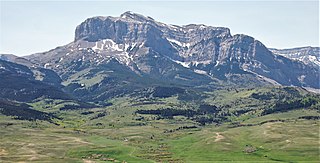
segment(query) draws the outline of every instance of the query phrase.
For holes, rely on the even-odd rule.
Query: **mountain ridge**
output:
[[[276,84],[319,88],[319,74],[316,68],[297,61],[293,61],[282,56],[273,54],[264,44],[250,36],[242,34],[231,35],[230,29],[223,27],[213,27],[200,24],[192,24],[181,26],[164,24],[156,21],[152,18],[130,12],[126,12],[117,17],[95,17],[89,18],[76,27],[75,34],[75,40],[67,45],[58,47],[49,51],[30,55],[25,57],[33,63],[39,63],[40,67],[51,69],[58,73],[67,89],[81,98],[92,99],[103,99],[129,92],[146,87],[175,85],[181,87],[215,89],[227,86],[254,86]]]
[[[306,47],[300,47],[292,48],[280,49],[270,48],[268,49],[274,53],[274,54],[281,55],[294,60],[300,61],[306,64],[308,64],[314,66],[318,68],[320,67],[320,47],[304,46]]]

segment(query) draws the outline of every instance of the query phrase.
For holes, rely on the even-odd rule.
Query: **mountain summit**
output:
[[[35,54],[25,57],[35,63],[40,63],[43,67],[55,70],[61,77],[67,87],[82,96],[89,94],[90,98],[96,98],[116,95],[152,85],[176,85],[186,87],[215,88],[227,85],[257,85],[274,84],[289,85],[319,88],[319,73],[317,68],[273,53],[259,41],[250,36],[242,34],[231,35],[230,30],[224,27],[214,27],[201,24],[192,24],[181,26],[164,24],[156,21],[152,18],[131,12],[126,12],[117,17],[95,17],[89,18],[76,27],[75,34],[75,40],[67,45],[42,53]]]

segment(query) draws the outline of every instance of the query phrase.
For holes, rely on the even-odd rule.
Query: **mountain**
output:
[[[23,57],[21,57],[11,54],[0,54],[0,60],[2,60],[11,62],[27,66],[28,67],[36,68],[35,67],[41,68],[42,66],[37,65],[39,64],[33,63],[29,60]]]
[[[69,95],[62,91],[61,79],[54,71],[42,68],[30,68],[26,66],[19,64],[6,61],[0,59],[0,98],[17,101],[24,102],[29,102],[38,98],[45,98],[66,99],[70,99]]]
[[[228,28],[192,24],[183,26],[168,25],[156,21],[151,18],[130,12],[126,12],[118,17],[95,17],[87,19],[76,28],[74,41],[46,52],[34,54],[24,57],[19,57],[9,54],[0,54],[0,162],[168,162],[235,162],[261,162],[319,162],[320,94],[311,92],[303,87],[281,86],[286,85],[305,86],[319,88],[319,72],[315,66],[296,61],[274,53],[252,37],[240,34],[232,35]]]
[[[130,12],[126,12],[117,17],[93,17],[86,20],[75,29],[75,40],[68,44],[48,51],[27,56],[25,58],[46,68],[51,69],[58,73],[62,79],[66,89],[81,99],[98,101],[147,87],[160,86],[172,86],[207,89],[214,89],[226,86],[254,86],[274,84],[302,86],[319,88],[319,74],[318,69],[273,53],[260,42],[252,37],[241,34],[231,35],[229,28],[193,24],[181,26],[165,24],[154,20],[153,18]]]
[[[306,64],[313,65],[317,67],[319,67],[320,65],[320,47],[312,47],[308,46],[310,47],[293,48],[289,49],[278,49],[270,48],[269,50],[275,54],[278,55],[284,56],[291,59],[301,61],[305,63]]]

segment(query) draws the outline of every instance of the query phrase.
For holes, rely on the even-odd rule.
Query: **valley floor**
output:
[[[111,103],[107,106],[95,108],[72,108],[77,105],[70,101],[44,99],[27,103],[38,112],[31,112],[30,115],[38,114],[38,118],[44,115],[53,115],[51,119],[29,121],[25,120],[16,120],[17,117],[0,114],[0,162],[54,162],[89,163],[112,162],[133,162],[137,163],[148,162],[263,162],[297,162],[316,163],[320,162],[320,145],[319,96],[296,90],[292,88],[258,88],[260,89],[224,90],[206,93],[205,97],[197,103],[192,100],[181,100],[183,96],[174,96],[163,98],[147,98],[130,96],[115,98],[104,102]],[[16,112],[23,110],[19,107],[10,107]],[[284,102],[278,101],[281,96]],[[2,107],[10,106],[9,104]]]
[[[38,122],[20,121],[12,120],[7,117],[1,116],[0,129],[1,140],[0,145],[0,162],[82,162],[86,163],[101,162],[231,162],[319,162],[319,129],[320,125],[319,121],[311,120],[300,120],[280,122],[271,122],[260,125],[237,127],[231,128],[226,125],[217,126],[211,125],[194,129],[185,129],[172,132],[164,132],[170,128],[176,128],[183,124],[172,124],[159,121],[141,126],[131,126],[108,128],[85,128],[81,129],[57,127],[51,125],[43,122]]]

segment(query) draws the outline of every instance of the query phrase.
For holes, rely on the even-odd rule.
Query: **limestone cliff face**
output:
[[[307,46],[309,47],[305,47],[286,49],[278,49],[270,48],[269,50],[273,52],[274,54],[283,56],[291,59],[294,60],[300,61],[304,63],[315,67],[318,68],[320,67],[320,47],[313,47]]]
[[[261,78],[267,78],[284,85],[308,86],[316,88],[319,88],[319,73],[317,68],[275,54],[266,47],[259,41],[249,36],[241,34],[231,35],[230,29],[222,27],[214,27],[198,24],[193,24],[181,26],[164,24],[153,19],[142,15],[130,12],[126,12],[118,17],[95,17],[87,19],[76,28],[75,33],[75,40],[69,44],[46,52],[27,56],[30,60],[57,71],[65,80],[71,76],[70,72],[74,72],[99,65],[108,64],[111,59],[115,59],[120,64],[136,74],[141,75],[152,76],[156,78],[169,79],[181,82],[187,82],[192,85],[194,79],[205,80],[210,80],[207,78],[215,78],[228,80],[228,76],[236,74],[249,74]],[[180,78],[187,75],[191,79]]]

